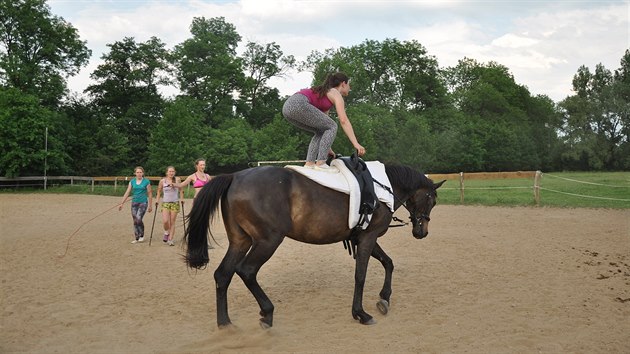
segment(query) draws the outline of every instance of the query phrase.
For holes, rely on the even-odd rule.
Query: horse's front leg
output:
[[[385,276],[384,283],[382,289],[380,293],[380,299],[377,303],[377,307],[382,314],[387,314],[389,310],[390,299],[392,291],[392,276],[394,268],[393,262],[391,258],[385,253],[378,243],[376,243],[371,255],[373,257],[379,260],[384,268],[385,272]]]
[[[376,323],[371,315],[370,315],[364,311],[362,303],[365,281],[369,259],[376,242],[376,237],[363,237],[359,239],[356,256],[355,279],[355,285],[352,309],[352,315],[354,319],[359,320],[361,324],[370,325]]]

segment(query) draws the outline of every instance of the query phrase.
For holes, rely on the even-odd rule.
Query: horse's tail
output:
[[[195,198],[192,208],[188,216],[188,227],[184,239],[187,243],[187,249],[185,261],[190,268],[202,269],[209,263],[208,249],[208,235],[210,228],[210,222],[212,221],[219,206],[220,199],[226,194],[232,182],[233,178],[232,174],[216,176],[205,185]]]

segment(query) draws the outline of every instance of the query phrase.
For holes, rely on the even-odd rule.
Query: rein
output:
[[[416,217],[416,214],[411,212],[407,206],[407,204],[397,197],[392,190],[392,189],[380,182],[372,178],[372,181],[377,184],[382,188],[387,191],[403,206],[409,213],[409,219],[410,219],[412,223],[416,223],[418,221]],[[395,221],[396,221],[402,224],[403,225],[389,225],[389,227],[398,227],[405,226],[409,225],[409,222],[406,222],[402,220],[395,216],[391,219]],[[423,217],[425,216],[424,214]]]

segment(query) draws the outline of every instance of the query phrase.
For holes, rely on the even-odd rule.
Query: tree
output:
[[[226,167],[231,168],[245,167],[251,160],[250,156],[252,139],[254,135],[250,126],[243,120],[231,120],[224,123],[217,129],[211,129],[206,148],[207,164],[209,166],[209,171],[219,171]]]
[[[385,107],[381,107],[371,104],[366,103],[364,104],[356,104],[348,106],[348,113],[351,118],[354,130],[360,143],[365,147],[367,152],[371,159],[395,163],[400,158],[399,154],[404,143],[401,140],[400,134],[402,129],[400,117],[397,112],[393,112]],[[346,155],[352,153],[354,149],[350,142],[344,135],[341,139],[337,139],[335,147],[335,151]],[[340,128],[338,135],[343,133]]]
[[[306,154],[305,133],[301,130],[299,130],[287,122],[280,114],[276,114],[273,120],[261,128],[253,132],[253,137],[251,147],[251,157],[252,161],[285,160],[293,160],[304,159]]]
[[[62,18],[52,15],[44,0],[0,0],[0,84],[16,88],[25,93],[36,96],[44,106],[55,107],[66,91],[66,78],[76,74],[82,66],[86,65],[91,55],[91,51],[86,46],[86,42],[80,40],[77,30]]]
[[[543,161],[549,161],[553,159],[541,159],[544,153],[550,151],[549,140],[557,138],[553,130],[558,124],[554,108],[544,97],[536,98],[532,97],[526,87],[516,83],[508,68],[495,62],[483,64],[471,59],[466,58],[459,61],[458,65],[444,70],[444,76],[455,108],[461,111],[470,124],[461,125],[462,133],[467,132],[468,136],[462,136],[462,140],[467,142],[479,155],[472,159],[468,158],[465,164],[476,170],[492,171],[522,169],[541,169]],[[540,132],[544,133],[545,139],[539,137]]]
[[[130,149],[127,137],[114,126],[114,122],[102,114],[97,107],[81,98],[71,98],[62,108],[66,119],[64,123],[64,146],[70,158],[71,174],[85,176],[116,175],[124,171],[128,171],[130,167],[127,158]]]
[[[281,109],[282,103],[279,98],[279,94],[277,89],[272,89],[266,86],[268,80],[274,77],[283,77],[287,71],[295,66],[295,58],[292,56],[284,56],[279,46],[274,42],[263,45],[252,42],[249,42],[242,57],[243,68],[245,72],[245,80],[240,92],[239,103],[237,112],[241,113],[253,128],[259,128],[271,122],[276,113]]]
[[[561,130],[562,124],[562,114],[556,104],[547,95],[538,95],[530,99],[527,108],[527,115],[528,119],[531,123],[529,127],[533,145],[540,160],[540,167],[533,166],[536,168],[540,168],[546,171],[554,171],[562,169],[561,159],[562,147],[562,141],[557,134]]]
[[[577,94],[568,97],[560,103],[564,116],[562,129],[566,147],[563,157],[565,162],[570,168],[585,169],[604,169],[611,170],[628,168],[629,159],[622,153],[628,151],[628,134],[630,126],[630,83],[628,79],[630,56],[630,51],[627,50],[621,60],[621,67],[613,73],[601,64],[597,65],[593,74],[586,65],[580,67],[573,80],[573,89]]]
[[[615,70],[613,83],[611,105],[614,112],[619,115],[621,128],[620,133],[621,137],[620,142],[617,168],[624,170],[630,170],[630,50],[626,50],[620,61],[620,68]]]
[[[411,166],[419,170],[425,171],[429,168],[435,155],[434,147],[428,125],[426,120],[416,113],[404,110],[396,111],[396,120],[400,126],[400,132],[398,138],[399,139],[396,145],[396,162]]]
[[[0,175],[8,177],[29,176],[40,176],[44,174],[45,162],[49,165],[48,170],[52,173],[62,174],[67,171],[67,163],[68,157],[64,150],[62,141],[60,137],[64,127],[58,125],[58,114],[40,105],[38,97],[26,94],[15,88],[0,88],[0,146]],[[46,134],[48,138],[46,143]]]
[[[132,38],[128,37],[120,41],[108,45],[110,52],[102,55],[104,62],[91,74],[91,78],[95,80],[96,84],[90,85],[86,90],[100,109],[100,113],[122,133],[126,136],[130,146],[129,153],[125,160],[130,165],[138,165],[145,164],[148,158],[147,151],[150,131],[155,127],[162,114],[165,103],[158,90],[159,85],[167,84],[168,60],[168,53],[163,42],[154,37],[144,43],[138,43]]]
[[[52,15],[44,0],[0,0],[0,120],[2,124],[1,142],[0,173],[11,176],[28,175],[41,175],[44,170],[43,164],[46,159],[47,170],[52,173],[66,173],[69,169],[70,160],[63,143],[68,136],[64,115],[58,112],[59,103],[66,92],[66,78],[75,74],[88,62],[91,52],[79,38],[76,29],[59,17]],[[48,154],[45,150],[45,137],[48,128]]]
[[[147,172],[162,175],[167,166],[173,165],[179,174],[194,172],[194,161],[199,158],[205,158],[208,147],[212,143],[209,138],[210,130],[204,123],[204,103],[189,97],[180,96],[167,106],[163,117],[154,129],[149,142],[149,159],[147,163]]]
[[[309,69],[314,72],[315,83],[321,82],[329,72],[344,71],[351,77],[352,85],[352,97],[348,99],[349,103],[359,102],[394,108],[421,110],[445,103],[446,90],[439,75],[437,60],[433,57],[428,55],[426,49],[417,41],[409,41],[401,42],[395,39],[387,39],[382,42],[371,40],[365,40],[362,44],[348,48],[341,48],[337,50],[328,49],[324,53],[316,52],[311,53],[301,68]]]
[[[228,23],[221,17],[209,19],[202,17],[193,19],[190,30],[193,37],[176,46],[174,50],[173,61],[180,90],[185,94],[193,98],[207,103],[206,115],[206,123],[216,128],[224,121],[233,116],[234,99],[233,95],[241,88],[244,78],[241,65],[241,61],[236,55],[236,49],[241,37],[232,24]]]

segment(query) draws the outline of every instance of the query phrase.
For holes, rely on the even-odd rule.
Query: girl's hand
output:
[[[355,147],[358,152],[359,156],[363,156],[366,152],[366,149],[362,146],[360,144],[356,144],[358,145],[355,145]]]

